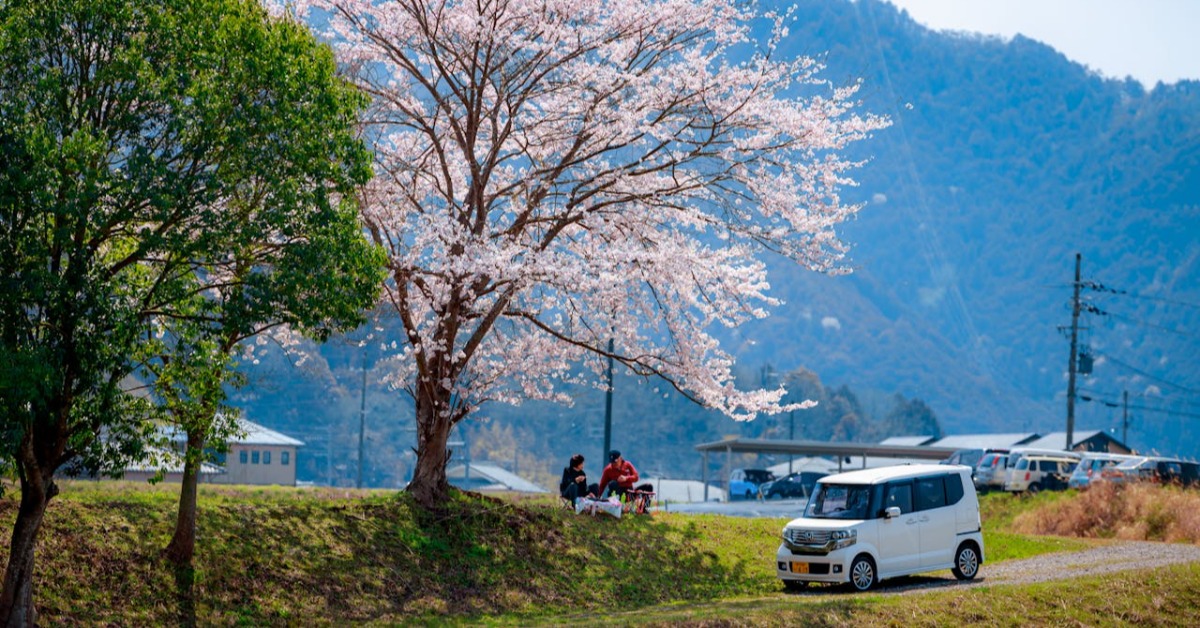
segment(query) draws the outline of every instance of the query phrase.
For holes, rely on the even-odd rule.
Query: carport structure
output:
[[[818,456],[833,456],[837,458],[839,470],[842,470],[842,462],[846,457],[862,458],[862,468],[866,468],[867,458],[872,457],[930,460],[943,460],[954,452],[956,448],[906,445],[890,445],[866,443],[738,438],[729,438],[719,441],[697,445],[696,450],[703,452],[702,479],[705,489],[704,500],[708,501],[708,480],[709,456],[711,452],[725,452],[725,489],[729,496],[729,474],[732,469],[732,453],[780,454]]]

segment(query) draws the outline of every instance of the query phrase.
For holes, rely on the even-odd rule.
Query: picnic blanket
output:
[[[601,500],[584,497],[576,500],[575,508],[576,514],[588,513],[594,516],[598,512],[606,513],[617,518],[621,517],[623,508],[621,502],[615,498],[606,500]]]

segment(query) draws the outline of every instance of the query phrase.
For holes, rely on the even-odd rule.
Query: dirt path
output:
[[[1022,585],[1050,581],[1059,581],[1123,571],[1145,569],[1183,563],[1200,563],[1200,545],[1135,541],[1115,541],[1083,550],[1048,553],[1029,558],[984,564],[977,579],[967,582],[960,582],[948,571],[885,580],[871,592],[881,594],[913,594],[956,586]],[[851,592],[848,586],[832,588],[820,586],[808,588],[797,595],[819,595]]]

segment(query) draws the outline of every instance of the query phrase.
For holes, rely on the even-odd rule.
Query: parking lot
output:
[[[653,510],[660,511],[699,514],[717,514],[729,516],[749,517],[784,518],[792,519],[801,515],[807,501],[803,499],[790,499],[780,500],[776,499],[771,501],[748,500],[738,500],[731,502],[712,502],[674,503],[659,506]]]

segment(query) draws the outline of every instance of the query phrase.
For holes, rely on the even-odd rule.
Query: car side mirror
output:
[[[885,519],[889,519],[901,516],[901,510],[898,506],[893,506],[885,509],[884,514]]]

